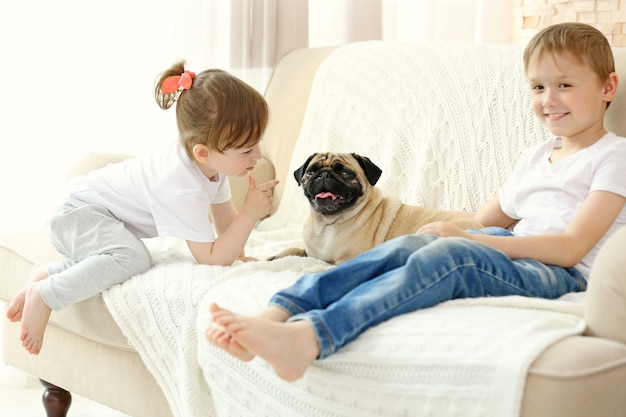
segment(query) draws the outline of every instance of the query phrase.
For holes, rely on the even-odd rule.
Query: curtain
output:
[[[309,27],[308,14],[308,0],[186,0],[180,4],[177,23],[177,33],[179,52],[197,67],[219,67],[232,69],[272,67],[279,58],[289,51],[308,46]]]
[[[296,48],[336,45],[365,40],[391,40],[421,42],[507,42],[510,4],[502,0],[251,0],[185,0],[182,4],[177,26],[181,36],[180,45],[186,56],[194,58],[199,67],[218,66],[233,69],[270,68],[286,53]]]

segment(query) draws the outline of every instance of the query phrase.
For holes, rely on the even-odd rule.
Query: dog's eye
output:
[[[341,177],[345,179],[351,179],[355,178],[355,174],[351,171],[347,170],[341,170],[340,173]]]
[[[346,166],[342,163],[337,162],[339,163],[335,163],[332,167],[334,171],[344,179],[351,179],[355,178],[355,174],[350,170],[346,168]]]

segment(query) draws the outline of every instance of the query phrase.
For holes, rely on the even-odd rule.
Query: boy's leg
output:
[[[377,277],[367,273],[352,280],[347,293],[334,296],[338,300],[327,307],[292,316],[287,323],[277,323],[253,317],[241,316],[226,310],[221,311],[219,324],[223,326],[224,332],[247,351],[266,360],[284,380],[298,379],[315,358],[324,358],[351,341],[368,328],[401,314],[433,306],[450,299],[487,296],[521,295],[554,298],[571,291],[578,291],[584,288],[585,280],[577,270],[547,266],[532,260],[513,261],[503,253],[465,239],[453,238],[431,239],[431,245],[418,245],[419,236],[409,235],[394,240],[394,244],[383,244],[389,248],[418,248],[398,267],[391,269],[392,261],[382,270],[373,265],[360,271],[386,271]],[[299,300],[295,293],[297,288],[309,283],[304,289],[321,305],[333,296],[325,292],[312,275],[283,292],[276,305],[295,305],[294,314],[301,308],[292,300]],[[350,278],[359,271],[349,266],[367,261],[359,259],[336,268],[341,274],[325,273],[318,275],[318,279],[341,278],[344,273]],[[305,354],[302,343],[306,340],[312,350]],[[335,285],[332,280],[324,285]],[[380,247],[369,252],[377,252]]]
[[[404,264],[412,252],[434,240],[434,236],[416,235],[410,241],[392,240],[384,243],[367,252],[340,265],[318,274],[309,274],[302,277],[292,286],[276,293],[270,302],[269,307],[252,317],[241,316],[214,304],[211,305],[212,319],[218,326],[209,326],[204,333],[210,342],[241,360],[249,361],[257,354],[269,362],[283,379],[293,380],[298,378],[319,354],[319,349],[313,329],[308,322],[291,323],[287,326],[282,325],[290,316],[318,306],[322,308],[330,304],[362,283],[379,275],[388,270]],[[275,340],[294,341],[293,345],[289,343],[274,345]],[[296,345],[300,346],[292,356],[291,348]],[[311,353],[307,356],[303,354],[305,347]]]
[[[368,280],[344,295],[341,299],[324,309],[314,310],[293,316],[290,320],[306,319],[314,325],[320,344],[320,358],[326,357],[354,339],[368,328],[402,314],[433,306],[452,299],[491,296],[519,295],[548,298],[556,298],[568,292],[584,290],[585,280],[577,270],[548,266],[533,260],[521,260],[513,261],[505,254],[489,247],[463,238],[440,238],[413,253],[402,266],[392,269],[376,278]],[[398,239],[406,240],[407,246],[414,237],[409,235]]]
[[[415,234],[390,240],[339,265],[321,273],[309,274],[302,276],[292,285],[275,293],[270,301],[270,305],[278,306],[287,311],[292,315],[316,309],[323,309],[340,299],[346,294],[368,281],[404,265],[409,257],[416,251],[436,240],[436,236]]]

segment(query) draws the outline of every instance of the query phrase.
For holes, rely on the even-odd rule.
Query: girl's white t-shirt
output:
[[[127,228],[139,238],[148,238],[160,236],[168,236],[198,242],[213,242],[216,237],[214,228],[209,217],[209,205],[230,201],[231,193],[227,176],[221,173],[212,179],[208,179],[180,145],[170,145],[164,149],[151,154],[130,159],[95,170],[84,176],[78,177],[69,182],[66,200],[69,204],[77,207],[89,204],[96,204],[104,207],[125,224]]]
[[[560,161],[551,164],[549,159],[553,149],[560,144],[560,138],[553,138],[528,149],[522,154],[513,171],[499,192],[499,199],[502,210],[509,218],[520,219],[512,231],[517,235],[534,235],[557,234],[564,232],[590,193],[594,191],[608,191],[626,197],[626,139],[609,132],[594,144]],[[583,259],[576,267],[587,277],[599,249],[609,236],[626,223],[626,207],[624,207],[611,227],[598,243]]]

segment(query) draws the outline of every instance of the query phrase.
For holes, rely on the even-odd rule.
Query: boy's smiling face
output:
[[[532,107],[535,114],[550,131],[554,135],[562,138],[582,141],[598,139],[598,134],[604,135],[603,120],[607,104],[613,97],[616,84],[612,88],[608,87],[606,82],[600,80],[590,66],[566,52],[560,53],[546,52],[537,57],[533,57],[529,62],[527,74],[532,92]]]

